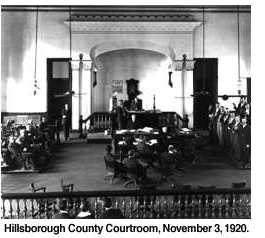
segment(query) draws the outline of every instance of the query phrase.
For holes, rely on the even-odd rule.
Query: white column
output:
[[[82,99],[83,93],[82,89],[83,73],[83,54],[79,54],[79,69],[78,86],[78,96],[79,100],[78,104],[79,102],[78,109],[78,117],[83,114],[82,109]]]

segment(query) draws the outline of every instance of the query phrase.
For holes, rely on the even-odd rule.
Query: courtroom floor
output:
[[[110,190],[125,189],[123,186],[123,181],[115,180],[113,185],[104,181],[104,175],[106,174],[104,161],[103,158],[106,144],[88,144],[84,141],[80,140],[76,140],[60,146],[50,162],[45,172],[40,173],[16,174],[1,174],[1,187],[2,192],[29,192],[29,184],[33,182],[37,186],[45,186],[48,192],[61,191],[60,184],[60,179],[63,179],[65,183],[74,183],[74,191],[103,190]],[[236,168],[220,150],[216,151],[208,148],[200,152],[197,163],[188,168],[186,172],[174,178],[177,184],[197,186],[197,185],[206,186],[214,186],[222,188],[231,187],[231,182],[246,182],[248,187],[250,187],[250,170],[244,170]],[[153,171],[148,171],[148,175],[157,185],[157,189],[164,188],[170,188],[171,184],[166,182],[158,182],[158,175]]]

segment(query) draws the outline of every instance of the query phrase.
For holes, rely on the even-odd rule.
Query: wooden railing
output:
[[[64,198],[67,202],[67,208],[69,212],[73,217],[78,213],[80,204],[83,201],[89,202],[91,211],[93,212],[95,218],[99,218],[104,209],[100,201],[105,197],[109,197],[112,201],[113,206],[121,210],[125,218],[208,218],[250,218],[251,207],[250,196],[250,188],[245,188],[241,189],[193,189],[189,190],[183,189],[159,190],[152,189],[144,190],[97,191],[90,191],[70,192],[66,193],[60,192],[32,193],[6,193],[2,194],[2,218],[8,219],[13,218],[51,218],[58,210],[57,203]]]
[[[90,125],[89,130],[92,131],[103,131],[111,128],[111,113],[109,112],[94,112],[86,119],[89,120],[90,120]],[[180,115],[176,113],[172,112],[160,112],[162,113],[157,113],[158,117],[158,121],[159,127],[167,126],[171,127],[173,126],[177,126],[177,127],[181,125],[182,119]],[[174,115],[175,113],[176,117],[174,119]],[[176,123],[175,121],[176,119]]]
[[[88,128],[92,131],[103,131],[110,128],[111,126],[111,114],[108,112],[95,112],[90,115],[90,128]]]

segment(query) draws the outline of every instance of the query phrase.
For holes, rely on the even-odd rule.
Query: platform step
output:
[[[104,132],[94,132],[92,133],[88,133],[87,136],[87,143],[93,144],[92,143],[98,144],[102,144],[111,143],[111,139],[112,139],[110,135],[105,135]]]

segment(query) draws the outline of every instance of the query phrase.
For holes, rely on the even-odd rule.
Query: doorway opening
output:
[[[209,120],[208,109],[210,104],[214,106],[217,100],[218,94],[218,58],[194,58],[195,61],[193,73],[193,82],[194,102],[193,106],[194,116],[194,129],[208,130]]]
[[[72,116],[72,73],[71,66],[69,58],[48,58],[47,61],[47,113],[48,119],[47,117],[49,123],[53,123],[57,119],[61,119],[62,110],[67,103],[71,111]]]

